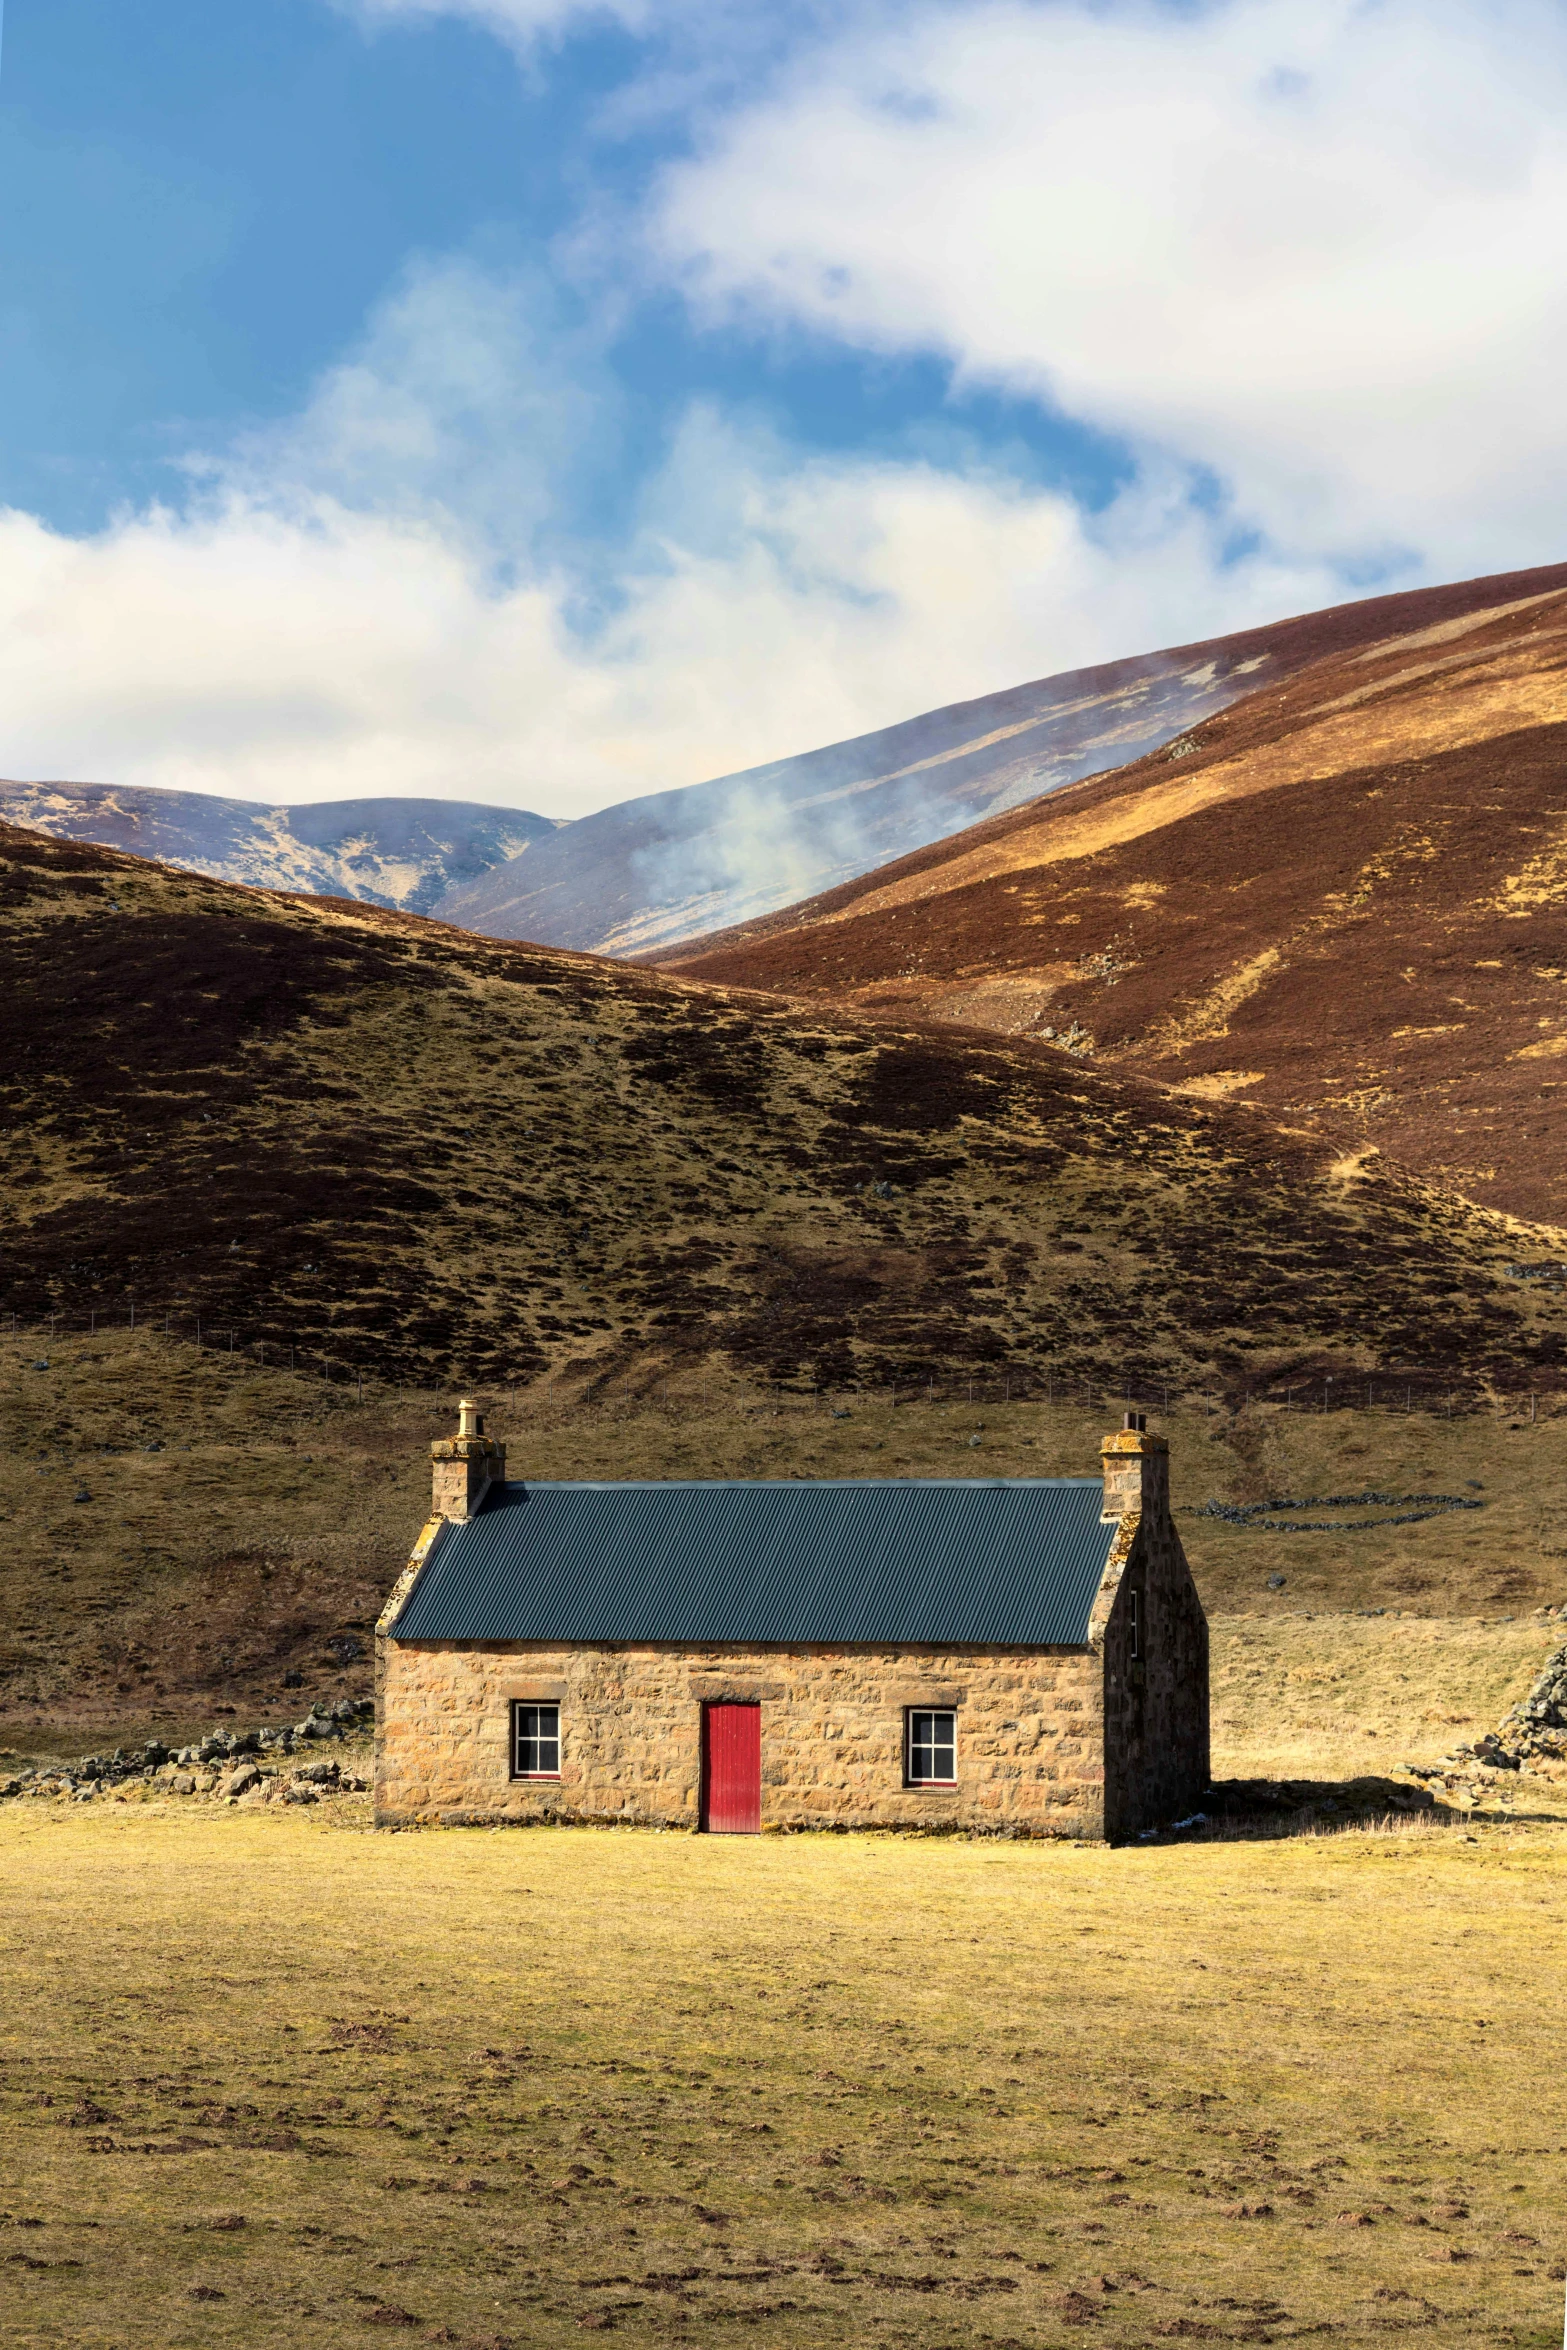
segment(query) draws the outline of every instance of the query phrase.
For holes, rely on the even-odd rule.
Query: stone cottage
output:
[[[800,1828],[940,1828],[1116,1840],[1196,1808],[1209,1781],[1207,1623],[1169,1511],[1167,1446],[1136,1413],[1104,1441],[1101,1479],[507,1483],[504,1450],[465,1400],[456,1437],[433,1445],[433,1511],[377,1627],[377,1817],[380,1824],[572,1821],[643,1823],[729,1834]]]

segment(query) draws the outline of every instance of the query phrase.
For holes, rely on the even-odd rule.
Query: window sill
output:
[[[559,1784],[563,1774],[557,1773],[520,1774],[511,1773],[510,1783],[516,1785]]]
[[[905,1791],[927,1793],[957,1793],[959,1782],[954,1781],[909,1781],[905,1783]]]

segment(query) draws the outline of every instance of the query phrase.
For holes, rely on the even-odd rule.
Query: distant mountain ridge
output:
[[[457,800],[366,798],[292,807],[103,783],[0,783],[0,820],[255,886],[362,899],[499,938],[662,962],[683,945],[706,951],[743,933],[749,949],[803,901],[819,899],[978,825],[993,824],[1180,743],[1239,703],[1265,701],[1311,666],[1560,586],[1567,571],[1545,568],[1361,600],[1218,637],[1056,675],[922,714],[860,737],[698,784],[643,795],[570,822]]]
[[[488,935],[626,956],[648,954],[692,934],[755,919],[1164,741],[1243,692],[1273,655],[1264,630],[1215,648],[1206,644],[1076,671],[935,710],[858,738],[703,783],[631,799],[577,820],[532,852],[525,864],[499,867],[452,891],[434,910],[440,918]]]
[[[1065,673],[929,712],[861,737],[706,783],[633,799],[577,820],[531,848],[524,859],[453,890],[433,909],[440,918],[482,933],[629,957],[657,956],[678,940],[749,925],[967,828],[1148,754],[1249,694],[1284,684],[1312,662],[1555,584],[1558,573],[1534,571],[1357,601],[1231,634]]]
[[[516,858],[555,829],[550,819],[525,811],[436,799],[367,798],[293,806],[260,803],[193,792],[85,783],[0,781],[0,819],[59,837],[86,841],[252,886],[350,898],[427,914],[455,887],[470,886],[490,869]]]

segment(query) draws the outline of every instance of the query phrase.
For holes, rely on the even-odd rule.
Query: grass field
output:
[[[288,1718],[302,1703],[282,1687],[285,1670],[301,1674],[306,1699],[368,1690],[368,1655],[345,1665],[327,1643],[349,1637],[362,1646],[428,1506],[428,1441],[452,1425],[452,1398],[345,1389],[139,1330],[60,1339],[0,1338],[0,1519],[8,1548],[0,1642],[0,1746],[71,1751],[138,1735],[191,1736],[229,1706],[256,1720]],[[1490,1712],[1499,1688],[1540,1650],[1527,1613],[1567,1599],[1567,1415],[1490,1410],[1457,1417],[1375,1411],[1213,1413],[1178,1400],[1155,1423],[1170,1435],[1177,1521],[1215,1626],[1277,1624],[1304,1738],[1359,1741],[1356,1768],[1372,1768],[1381,1750],[1360,1732],[1415,1724],[1433,1753],[1451,1740],[1425,1716]],[[486,1399],[516,1475],[549,1478],[643,1476],[1093,1475],[1120,1402],[906,1401],[852,1394],[813,1401],[690,1374],[645,1391],[588,1398],[570,1386],[497,1393]],[[1364,1531],[1282,1536],[1201,1516],[1204,1503],[1373,1491],[1450,1493],[1484,1506]],[[1452,1630],[1409,1638],[1418,1671],[1368,1633],[1363,1656],[1322,1621],[1373,1607]]]
[[[1383,2339],[1408,2330],[1435,2346],[1556,2344],[1563,2296],[1559,2068],[1567,1838],[1560,1829],[1449,1828],[1125,1851],[853,1837],[734,1841],[594,1830],[373,1835],[360,1799],[299,1816],[121,1805],[5,1807],[0,1822],[5,1883],[0,2342],[120,2350],[407,2339],[543,2350],[609,2329],[633,2343],[671,2340],[950,2346]]]

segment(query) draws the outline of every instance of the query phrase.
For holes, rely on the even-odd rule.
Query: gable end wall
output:
[[[1105,1760],[1105,1835],[1115,1842],[1198,1811],[1210,1785],[1208,1626],[1186,1558],[1168,1511],[1155,1508],[1122,1528],[1120,1571],[1102,1629]],[[1135,1590],[1139,1600],[1141,1658],[1132,1659],[1128,1595]]]

